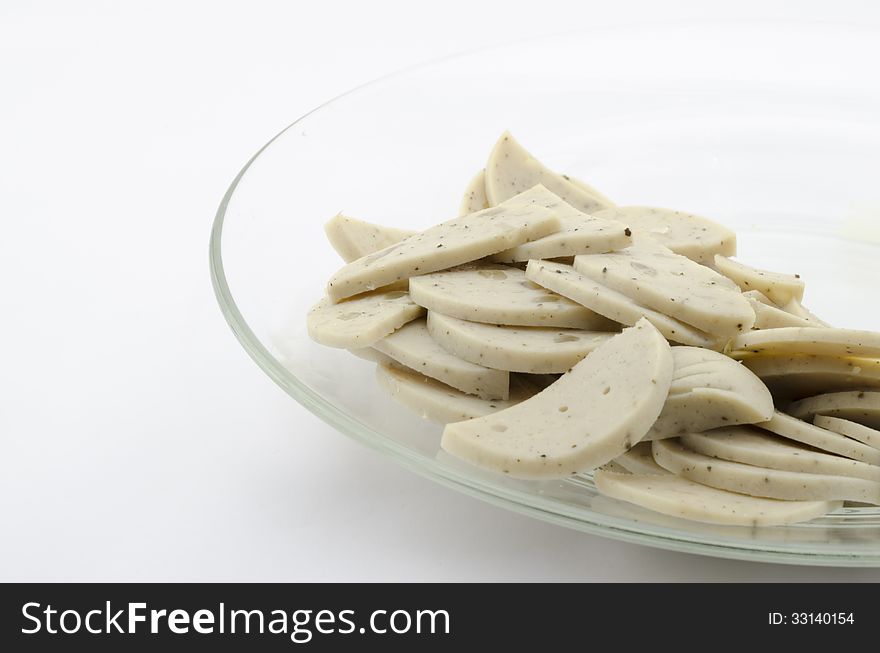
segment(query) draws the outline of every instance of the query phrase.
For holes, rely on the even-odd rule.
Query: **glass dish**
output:
[[[666,206],[712,216],[738,231],[741,260],[759,266],[800,273],[807,282],[806,305],[836,325],[880,329],[877,285],[880,280],[880,96],[874,66],[880,59],[880,35],[868,27],[837,25],[679,23],[582,32],[479,51],[408,69],[355,89],[303,116],[264,146],[240,171],[221,202],[210,239],[211,272],[220,307],[240,342],[261,368],[296,400],[342,432],[392,456],[397,462],[431,479],[497,505],[572,528],[622,540],[693,553],[772,562],[851,566],[880,566],[880,508],[848,507],[805,525],[758,529],[712,526],[663,516],[597,495],[589,474],[563,481],[525,482],[478,470],[439,451],[440,427],[423,421],[380,391],[371,364],[342,351],[316,345],[306,336],[304,316],[340,262],[324,237],[322,224],[339,211],[392,226],[421,228],[454,216],[466,183],[483,164],[496,138],[505,127],[549,166],[589,182],[620,203]]]

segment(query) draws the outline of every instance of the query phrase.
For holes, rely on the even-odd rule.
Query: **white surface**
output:
[[[0,424],[0,580],[69,579],[106,580],[880,580],[880,571],[795,568],[724,561],[659,551],[576,533],[497,509],[421,479],[336,433],[277,389],[238,346],[217,309],[207,273],[207,238],[216,205],[237,170],[263,142],[300,114],[343,90],[403,65],[476,46],[565,29],[637,20],[694,18],[720,9],[691,3],[681,6],[615,3],[614,15],[584,3],[482,3],[364,3],[275,3],[6,3],[0,5],[0,188],[4,232],[0,247],[3,307]],[[722,10],[738,17],[785,17],[786,7],[766,2]],[[799,15],[841,14],[857,3],[817,4],[814,12],[803,3]]]

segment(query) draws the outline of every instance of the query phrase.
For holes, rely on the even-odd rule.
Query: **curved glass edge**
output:
[[[209,263],[212,285],[222,313],[237,339],[256,364],[280,387],[298,402],[327,423],[346,435],[380,452],[394,456],[409,470],[488,503],[564,527],[609,538],[673,551],[746,561],[801,565],[848,567],[880,567],[880,553],[850,552],[830,546],[823,550],[810,549],[800,550],[790,543],[788,548],[769,545],[715,541],[708,539],[692,539],[674,534],[651,531],[614,523],[591,511],[589,521],[582,510],[573,511],[542,509],[533,504],[533,495],[489,484],[479,479],[469,478],[441,466],[428,466],[422,457],[388,440],[383,435],[322,400],[317,394],[288,372],[260,342],[240,312],[229,288],[222,260],[222,238],[224,221],[230,201],[241,180],[260,155],[286,132],[320,109],[367,86],[416,68],[437,63],[445,58],[410,67],[379,77],[335,97],[309,111],[276,134],[251,157],[238,173],[223,196],[214,218],[209,241]]]

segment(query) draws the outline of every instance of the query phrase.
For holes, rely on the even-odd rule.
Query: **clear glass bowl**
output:
[[[353,90],[303,116],[264,146],[242,169],[222,200],[210,239],[211,271],[222,311],[243,346],[265,372],[301,404],[349,436],[391,455],[398,463],[446,485],[495,504],[562,525],[623,540],[707,555],[791,563],[860,566],[880,566],[880,509],[849,507],[807,524],[774,528],[719,527],[666,517],[597,495],[589,475],[562,481],[523,482],[479,470],[445,455],[438,447],[440,427],[423,421],[385,395],[376,384],[372,365],[345,352],[315,345],[306,335],[304,316],[340,262],[324,237],[322,224],[339,211],[390,225],[419,229],[454,216],[466,181],[481,168],[497,136],[506,127],[550,166],[584,179],[621,203],[672,207],[712,216],[738,231],[740,258],[755,265],[800,273],[807,282],[806,304],[835,325],[880,329],[877,285],[880,280],[880,101],[875,66],[880,59],[880,33],[854,26],[694,24],[631,27],[528,41],[451,58],[405,70]]]

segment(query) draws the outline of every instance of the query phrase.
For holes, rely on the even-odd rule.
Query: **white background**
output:
[[[103,580],[880,580],[880,571],[784,567],[717,560],[654,550],[569,531],[497,509],[426,481],[338,434],[282,393],[248,358],[224,323],[211,292],[207,265],[207,240],[214,211],[229,182],[247,158],[280,128],[327,98],[385,72],[447,53],[539,34],[637,20],[675,20],[713,13],[759,19],[786,14],[777,4],[489,2],[362,2],[46,3],[5,1],[0,6],[0,197],[2,201],[0,344],[0,580],[72,579]],[[857,3],[796,4],[799,16],[853,11]],[[878,20],[864,2],[861,19]]]

